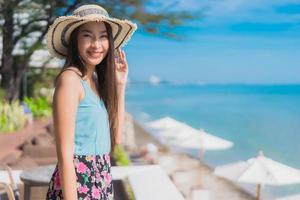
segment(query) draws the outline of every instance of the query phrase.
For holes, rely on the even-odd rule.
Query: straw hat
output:
[[[67,52],[70,36],[73,30],[79,26],[85,23],[93,21],[100,21],[107,22],[111,26],[114,43],[114,47],[117,48],[125,45],[137,28],[136,24],[128,20],[122,20],[110,17],[105,9],[98,5],[84,5],[79,7],[73,11],[72,15],[68,16],[62,16],[56,19],[53,24],[49,27],[46,38],[47,44],[48,49],[51,55],[58,58],[64,58],[67,56]]]

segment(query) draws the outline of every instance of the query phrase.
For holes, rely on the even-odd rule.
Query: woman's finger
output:
[[[124,59],[124,64],[127,69],[128,65],[127,67],[127,61],[125,52],[123,51],[122,50],[123,61]]]
[[[124,59],[124,51],[120,49],[120,54],[122,59]]]
[[[114,54],[115,62],[115,63],[119,63],[120,61],[119,53],[117,49]]]
[[[118,50],[117,48],[119,58],[121,58],[121,51],[119,47]]]
[[[122,56],[125,61],[126,59],[126,57],[125,52],[126,51],[122,50]]]

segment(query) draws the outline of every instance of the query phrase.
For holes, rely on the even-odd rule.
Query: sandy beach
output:
[[[158,163],[166,171],[177,187],[182,193],[187,200],[192,200],[192,192],[194,188],[196,190],[201,188],[207,190],[208,190],[211,200],[254,200],[255,198],[250,194],[245,191],[241,188],[234,184],[224,179],[217,177],[213,174],[213,170],[204,163],[199,160],[192,157],[184,153],[176,152],[172,151],[167,147],[161,144],[141,127],[134,119],[134,126],[135,140],[137,147],[144,145],[148,143],[153,143],[159,147],[159,151],[157,159]],[[132,152],[128,152],[129,154]]]

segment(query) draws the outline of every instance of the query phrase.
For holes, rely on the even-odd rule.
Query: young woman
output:
[[[65,59],[65,64],[55,81],[55,90],[53,100],[53,118],[58,158],[58,162],[50,182],[46,199],[58,199],[73,200],[80,199],[101,199],[108,200],[113,199],[113,189],[111,172],[110,153],[114,146],[121,142],[121,131],[124,115],[124,100],[128,69],[125,53],[119,48],[128,41],[136,29],[136,24],[129,21],[110,18],[105,9],[97,5],[83,5],[75,10],[71,16],[63,16],[58,18],[49,29],[47,35],[47,46],[50,53],[55,57]]]

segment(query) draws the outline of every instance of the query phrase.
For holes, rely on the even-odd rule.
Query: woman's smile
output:
[[[103,53],[104,52],[96,51],[87,51],[88,56],[92,58],[95,58],[96,59],[101,57]]]

